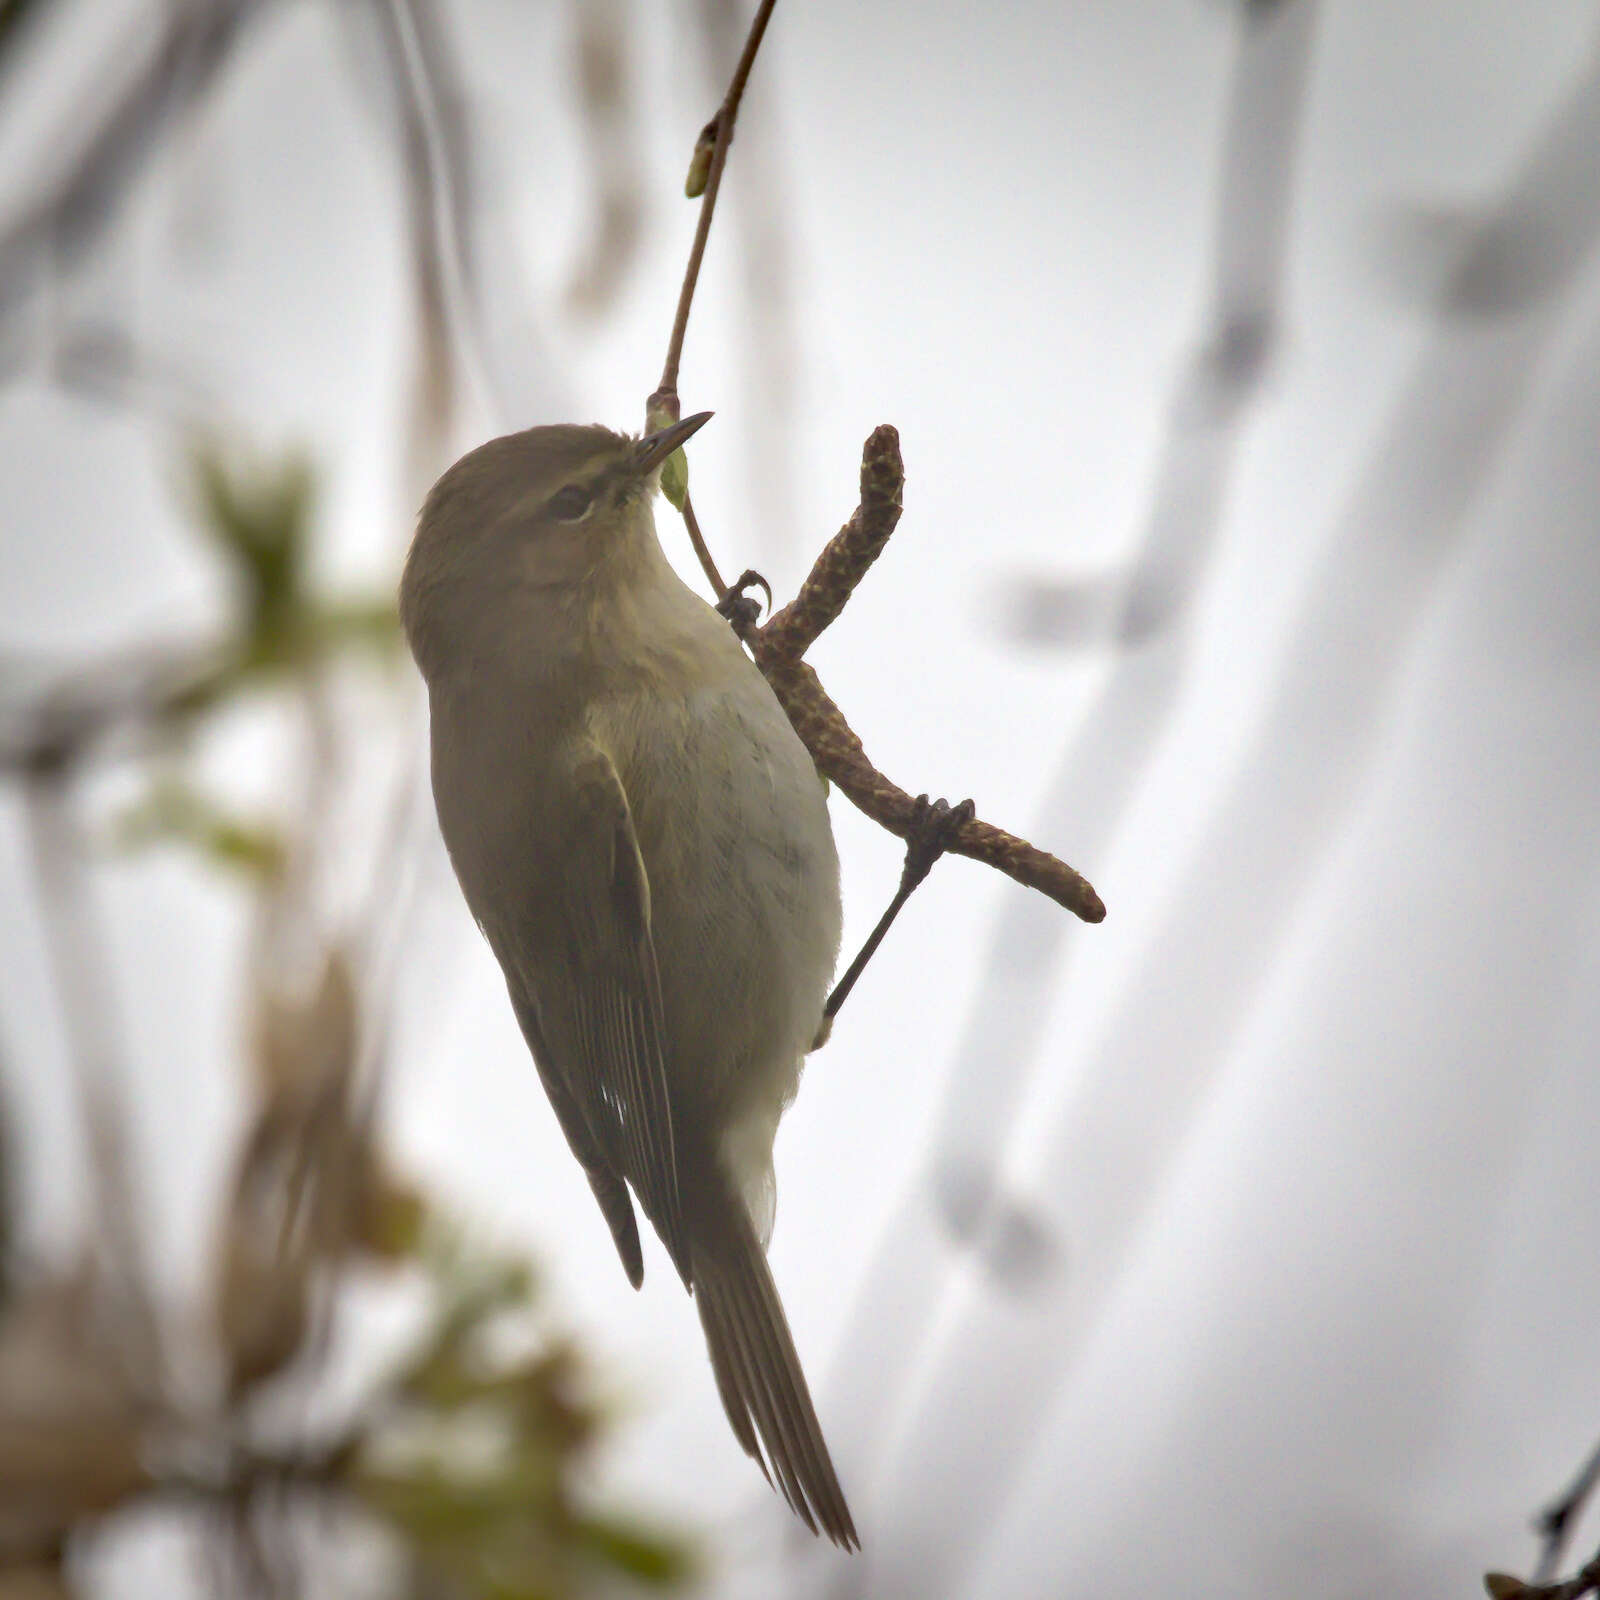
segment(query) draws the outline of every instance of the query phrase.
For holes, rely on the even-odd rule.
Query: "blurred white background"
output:
[[[696,505],[725,571],[758,566],[783,600],[853,505],[860,443],[879,421],[899,427],[909,475],[902,526],[814,660],[880,767],[907,788],[961,797],[1085,871],[1110,909],[1092,929],[970,861],[941,864],[875,960],[782,1127],[774,1269],[866,1549],[847,1560],[798,1533],[727,1432],[695,1317],[653,1239],[636,1297],[528,1064],[493,959],[466,916],[423,805],[396,939],[398,997],[383,1114],[394,1157],[546,1266],[553,1298],[633,1412],[599,1469],[607,1485],[709,1533],[725,1596],[1457,1597],[1488,1567],[1531,1568],[1529,1522],[1600,1436],[1600,1091],[1591,1054],[1600,1024],[1600,94],[1594,8],[1577,0],[887,6],[781,3],[752,80],[686,348],[683,407],[718,412],[692,449]],[[214,3],[240,32],[187,111],[120,136],[100,192],[47,209],[173,10],[148,0],[57,0],[0,65],[0,649],[62,666],[215,623],[228,594],[173,490],[195,416],[266,448],[305,444],[320,467],[318,580],[392,587],[422,490],[453,454],[494,433],[559,419],[638,427],[661,360],[694,217],[681,174],[746,24],[732,5],[454,0],[429,12],[454,66],[465,155],[454,172],[432,107],[450,358],[423,364],[452,405],[419,414],[417,255],[377,5]],[[226,886],[161,852],[102,865],[153,1269],[177,1300],[195,1302],[242,1091],[231,1068],[244,929]],[[1,1007],[28,1251],[65,1252],[89,1223],[72,1091],[13,798],[0,794]],[[894,886],[898,845],[835,798],[852,949]],[[279,752],[270,718],[239,716],[202,753],[219,784],[270,802]],[[580,24],[617,43],[618,105],[598,121],[576,90]],[[383,815],[395,729],[374,727],[370,799],[342,823],[355,858]],[[172,1593],[153,1539],[106,1576],[108,1594]],[[664,506],[663,542],[689,576],[688,542]],[[421,747],[418,696],[400,746]],[[385,1339],[376,1310],[349,1337]]]

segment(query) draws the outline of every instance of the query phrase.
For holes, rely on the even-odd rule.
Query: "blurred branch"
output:
[[[409,165],[425,179],[430,212],[437,206],[447,220],[441,237],[436,235],[436,253],[440,262],[452,253],[465,287],[475,282],[476,248],[471,224],[474,202],[473,162],[466,110],[467,98],[450,41],[441,21],[441,9],[427,0],[382,0],[396,23],[392,64],[405,98],[405,149]],[[420,229],[419,194],[413,197],[412,229],[414,242]]]
[[[148,22],[143,18],[117,58],[144,62],[109,104],[108,110],[75,145],[70,133],[61,143],[74,152],[39,196],[21,207],[15,220],[0,235],[0,322],[12,312],[44,263],[71,268],[100,234],[133,191],[135,176],[154,153],[171,122],[198,101],[230,58],[248,24],[265,14],[276,0],[180,0],[161,9],[161,32],[152,51],[145,47]],[[82,121],[83,103],[75,102],[71,111],[73,133]]]
[[[1572,100],[1552,119],[1539,153],[1543,169],[1538,183],[1515,185],[1482,204],[1464,205],[1430,203],[1391,206],[1380,224],[1380,266],[1402,292],[1415,289],[1418,275],[1434,280],[1420,298],[1445,319],[1488,324],[1536,312],[1559,298],[1589,265],[1595,240],[1593,156],[1571,123],[1588,115],[1583,100]],[[1600,39],[1589,39],[1589,76],[1596,74]]]
[[[408,470],[408,497],[413,501],[444,466],[457,386],[457,360],[451,325],[451,277],[475,314],[470,155],[461,91],[454,60],[434,7],[411,0],[370,0],[387,63],[382,85],[393,103],[400,174],[406,199],[407,234],[418,330],[411,406],[404,455]]]
[[[50,0],[0,0],[0,70],[6,68],[14,58],[17,47],[26,37],[31,27],[37,24],[47,8]]]
[[[1070,821],[1078,847],[1094,858],[1105,853],[1168,728],[1192,659],[1195,602],[1214,556],[1253,399],[1260,393],[1282,315],[1288,233],[1318,18],[1318,0],[1286,0],[1281,6],[1241,14],[1217,158],[1216,206],[1211,222],[1207,307],[1168,407],[1154,468],[1154,488],[1129,565],[1113,576],[1061,582],[1041,576],[1019,583],[1011,620],[1028,622],[1029,642],[1081,647],[1097,640],[1121,647],[1095,697],[1062,748],[1034,826],[1042,831]],[[1004,1257],[994,1247],[1034,1225],[1000,1183],[1001,1150],[1047,1029],[1048,1013],[1029,1001],[1042,982],[1063,983],[1064,928],[1023,902],[1007,903],[984,955],[972,1013],[963,1030],[935,1133],[935,1196],[945,1225],[992,1264]]]
[[[629,92],[628,67],[631,34],[618,0],[587,0],[573,8],[576,31],[574,72],[589,175],[585,190],[592,198],[593,229],[569,282],[565,299],[577,312],[592,316],[612,305],[638,253],[643,224],[643,183],[639,145],[632,118],[635,97]]]
[[[303,681],[338,655],[357,650],[388,652],[398,643],[398,626],[392,597],[324,598],[307,590],[305,552],[310,533],[314,480],[306,460],[292,452],[276,462],[250,459],[208,442],[197,445],[192,462],[193,519],[226,561],[238,612],[231,632],[206,642],[169,646],[153,644],[74,672],[51,675],[26,659],[0,657],[0,686],[11,686],[10,696],[0,693],[0,776],[20,777],[69,769],[117,736],[132,734],[157,742],[174,740],[197,718],[253,686]]]
[[[294,1491],[321,1493],[342,1488],[363,1437],[357,1430],[326,1444],[281,1452],[242,1450],[223,1464],[220,1471],[208,1474],[181,1470],[162,1476],[150,1491],[156,1498],[231,1507],[241,1506],[260,1494],[281,1494]]]
[[[327,1344],[329,1297],[321,1297],[322,1315],[312,1327],[314,1281],[358,1248],[365,1216],[379,1205],[380,1175],[369,1118],[358,1103],[353,1084],[360,1022],[354,975],[342,952],[334,948],[307,993],[288,994],[282,965],[267,957],[253,961],[255,1118],[237,1160],[216,1275],[216,1325],[233,1396],[273,1376],[307,1351],[320,1352]],[[268,891],[258,899],[258,924],[281,914]]]
[[[1118,650],[1095,698],[1062,744],[1033,826],[1042,832],[1071,824],[1076,847],[1093,860],[1105,855],[1169,728],[1193,656],[1195,603],[1214,556],[1253,399],[1260,392],[1283,313],[1288,248],[1320,7],[1317,0],[1285,0],[1284,4],[1240,12],[1218,137],[1203,315],[1172,393],[1153,465],[1154,483],[1129,563],[1112,575],[1062,581],[1038,573],[1016,583],[1033,643],[1109,644]],[[882,1237],[848,1320],[833,1381],[838,1411],[852,1420],[857,1457],[883,1467],[913,1364],[899,1329],[934,1326],[950,1268],[940,1245],[954,1241],[972,1253],[990,1286],[1010,1299],[1038,1293],[1052,1282],[1051,1264],[1066,1257],[1056,1217],[1079,1221],[1078,1207],[1056,1207],[1053,1217],[1006,1180],[1004,1155],[1047,1040],[1058,1073],[1065,1044],[1040,996],[1072,982],[1062,963],[1073,947],[1061,919],[1034,899],[1008,897],[980,960],[972,1009],[961,1031],[932,1138],[931,1172],[909,1190]],[[958,1572],[972,1553],[972,1537],[1002,1505],[1039,1422],[1029,1398],[1045,1391],[1052,1375],[1017,1385],[1012,1363],[972,1362],[965,1352],[939,1363],[945,1397],[964,1380],[1003,1423],[982,1425],[1000,1443],[974,1493],[971,1518],[936,1529],[934,1567]],[[1127,1117],[1083,1143],[1098,1171]],[[1084,1260],[1072,1259],[1073,1292],[1086,1307],[1094,1291]],[[995,1393],[984,1371],[1013,1386]],[[1152,990],[1145,985],[1136,1004],[1149,1010]],[[962,1396],[948,1414],[972,1414]],[[901,1479],[917,1479],[916,1464],[906,1463]]]
[[[1035,574],[1010,582],[1005,599],[1009,629],[1030,643],[1080,648],[1105,643],[1136,649],[1185,623],[1225,515],[1231,475],[1250,411],[1269,373],[1281,325],[1285,261],[1295,189],[1295,165],[1320,0],[1275,0],[1269,5],[1244,5],[1228,88],[1210,245],[1210,305],[1172,399],[1154,473],[1155,489],[1133,560],[1113,573],[1064,578]]]
[[[173,1412],[152,1416],[129,1404],[124,1377],[106,1359],[113,1341],[96,1328],[93,1278],[43,1282],[0,1321],[0,1590],[18,1566],[50,1558],[108,1514],[146,1509],[202,1513],[219,1576],[229,1564],[253,1587],[291,1571],[295,1518],[310,1516],[336,1533],[353,1518],[387,1532],[403,1553],[462,1600],[538,1594],[556,1600],[615,1589],[618,1578],[660,1589],[678,1586],[696,1571],[689,1546],[592,1499],[583,1465],[610,1420],[577,1349],[538,1314],[535,1274],[522,1258],[469,1247],[453,1230],[418,1213],[398,1256],[420,1269],[427,1296],[417,1337],[339,1421],[288,1444],[254,1445],[235,1389],[226,1412],[195,1423]]]
[[[1536,1526],[1544,1541],[1534,1579],[1535,1584],[1551,1582],[1558,1571],[1573,1529],[1600,1480],[1600,1444],[1597,1444],[1566,1491],[1539,1515]]]
[[[17,1222],[21,1197],[20,1181],[17,1166],[17,1143],[13,1095],[13,1059],[4,1041],[0,1039],[0,1315],[4,1314],[15,1288],[17,1273]]]
[[[1055,1107],[1049,1126],[1027,1130],[1031,1169],[1044,1176],[1056,1215],[1094,1219],[1073,1238],[1074,1313],[1067,1327],[996,1363],[997,1313],[974,1299],[944,1334],[933,1374],[922,1370],[911,1418],[894,1421],[898,1439],[977,1432],[997,1442],[960,1523],[944,1521],[917,1552],[919,1568],[969,1574],[982,1534],[1023,1471],[1042,1419],[1036,1396],[1056,1390],[1105,1327],[1136,1244],[1221,1075],[1236,1062],[1240,1032],[1282,961],[1287,930],[1337,849],[1385,745],[1383,734],[1426,624],[1525,417],[1526,404],[1569,322],[1567,305],[1548,298],[1491,327],[1450,317],[1433,327],[1368,444],[1362,470],[1320,536],[1279,635],[1278,659],[1251,734],[1197,821],[1199,829],[1126,985],[1098,1023],[1092,1068],[1057,1051],[1056,1068],[1075,1073],[1074,1092]],[[1575,231],[1600,240],[1600,63],[1591,59],[1505,177],[1501,206],[1520,212],[1537,197],[1569,206]],[[986,1175],[999,1179],[988,1109],[997,1091],[987,1071],[1016,1032],[1013,1026],[975,1042],[960,1101],[948,1107],[945,1136],[953,1157],[989,1156]],[[858,1392],[880,1429],[903,1392],[892,1379],[909,1368],[903,1339],[864,1360],[883,1303],[864,1303],[849,1348],[852,1391],[834,1402],[844,1412]],[[1126,664],[1130,730],[1146,745],[1150,681],[1171,669],[1171,647],[1154,641]],[[1098,809],[1105,775],[1079,739],[1057,798],[1084,797]],[[897,1507],[932,1492],[933,1466],[906,1452],[892,1471]],[[1264,47],[1308,15],[1305,1],[1280,5],[1249,38]],[[936,1309],[909,1301],[903,1289],[888,1315],[930,1326]],[[890,1235],[884,1256],[899,1260],[905,1239]],[[1118,734],[1117,720],[1092,713],[1106,735]],[[1114,1190],[1094,1181],[1106,1169],[1119,1175]],[[1103,746],[1115,754],[1130,743],[1125,732]],[[1118,758],[1118,783],[1133,776]]]
[[[182,359],[138,342],[128,330],[101,316],[63,319],[51,331],[45,377],[68,392],[99,402],[146,412],[188,432],[202,418],[216,415],[222,405],[214,386]],[[32,351],[18,340],[0,352],[0,378],[10,379],[34,356]]]
[[[0,776],[23,777],[34,771],[55,771],[76,763],[118,733],[168,731],[211,700],[221,677],[221,646],[171,649],[152,648],[133,658],[118,656],[90,669],[63,675],[44,688],[0,698]],[[0,678],[38,678],[39,671],[14,660],[0,663]]]
[[[375,0],[372,7],[388,66],[383,86],[394,101],[418,332],[402,461],[402,492],[408,513],[447,464],[462,375],[460,343],[451,334],[450,268],[474,339],[484,336],[474,221],[474,170],[463,86],[438,7],[415,0]],[[410,844],[423,770],[415,746],[406,749],[391,783],[363,906],[356,912],[354,942],[370,973],[378,970],[385,931],[395,924],[408,881],[401,862]],[[378,1094],[383,1058],[381,1020],[374,1025],[369,1103]],[[396,964],[392,960],[376,984],[392,986]]]
[[[68,1274],[27,1280],[0,1318],[0,1574],[16,1564],[60,1554],[74,1526],[109,1510],[147,1488],[152,1478],[141,1444],[152,1415],[147,1398],[135,1393],[120,1344],[125,1324],[105,1302],[103,1277],[87,1262]]]
[[[113,1295],[122,1333],[118,1344],[134,1389],[151,1400],[163,1386],[164,1364],[140,1228],[143,1212],[126,1134],[128,1127],[114,1027],[114,1001],[106,954],[82,870],[82,845],[60,773],[37,771],[25,789],[24,819],[39,905],[52,963],[60,1015],[72,1062],[86,1136],[97,1257]]]

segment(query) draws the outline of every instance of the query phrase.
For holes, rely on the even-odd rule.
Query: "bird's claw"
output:
[[[975,817],[975,803],[969,798],[952,807],[945,799],[931,800],[925,793],[917,796],[910,828],[906,837],[906,853],[902,881],[909,887],[919,883],[926,877],[937,860],[950,848],[961,828]]]
[[[763,606],[745,591],[753,586],[759,586],[766,594],[766,609],[770,611],[772,604],[772,592],[770,586],[762,575],[752,569],[748,569],[730,586],[716,605],[717,612],[730,622],[741,636],[756,623]]]

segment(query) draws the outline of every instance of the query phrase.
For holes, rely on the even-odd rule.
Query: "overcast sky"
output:
[[[714,1531],[727,1595],[1028,1596],[1138,1591],[1234,1600],[1470,1595],[1484,1567],[1530,1567],[1528,1521],[1600,1435],[1600,1178],[1593,1043],[1600,1025],[1600,452],[1600,87],[1590,4],[1423,0],[1237,7],[1217,0],[918,6],[784,3],[757,66],[683,366],[684,407],[718,412],[692,451],[697,504],[725,571],[759,565],[782,599],[853,505],[860,443],[880,421],[899,427],[909,476],[900,531],[814,659],[878,764],[905,787],[961,798],[1075,863],[1110,907],[1091,929],[969,861],[941,864],[864,978],[780,1132],[774,1270],[865,1549],[847,1561],[798,1537],[727,1431],[693,1313],[652,1241],[642,1295],[631,1292],[527,1061],[497,973],[427,832],[408,936],[388,1119],[395,1149],[488,1229],[538,1252],[560,1311],[603,1352],[637,1414],[603,1473],[615,1488]],[[226,597],[173,499],[178,440],[161,416],[66,390],[46,373],[51,340],[85,319],[116,324],[244,438],[310,445],[324,470],[327,582],[392,584],[420,485],[402,447],[413,341],[399,180],[364,64],[373,42],[321,4],[285,3],[259,24],[188,130],[149,167],[87,264],[51,294],[2,308],[0,647],[73,657],[207,624]],[[567,7],[459,0],[445,8],[469,97],[485,302],[453,445],[555,419],[637,427],[662,356],[694,209],[677,197],[685,156],[715,97],[694,9],[625,3],[644,241],[614,306],[586,321],[563,298],[590,224]],[[178,1295],[198,1293],[211,1197],[242,1102],[230,1072],[240,919],[225,890],[160,854],[106,871],[162,1271]],[[0,801],[3,1018],[28,1127],[35,1246],[71,1243],[79,1153],[10,799]],[[59,156],[71,105],[118,66],[151,3],[81,0],[45,39],[0,122],[0,205],[11,215]],[[835,796],[850,948],[893,888],[899,850]],[[205,759],[244,794],[271,785],[261,729],[236,728]]]

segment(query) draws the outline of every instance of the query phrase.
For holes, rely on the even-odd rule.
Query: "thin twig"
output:
[[[723,218],[724,245],[737,260],[740,336],[736,342],[739,408],[751,422],[737,467],[744,484],[754,551],[769,559],[798,545],[796,452],[801,340],[796,325],[793,231],[796,208],[788,191],[788,148],[775,118],[746,115],[739,127],[741,181],[738,206]],[[710,95],[720,96],[742,46],[749,0],[696,0],[705,78]],[[703,145],[707,171],[712,150]]]
[[[1553,1581],[1559,1569],[1572,1530],[1600,1479],[1600,1444],[1597,1444],[1566,1491],[1539,1515],[1536,1526],[1544,1542],[1533,1580],[1535,1584],[1546,1584]]]
[[[715,132],[711,162],[659,386],[650,403],[653,408],[667,406],[674,421],[677,416],[677,383],[687,326],[739,106],[776,0],[762,0],[723,100],[713,121]]]
[[[704,572],[715,593],[720,599],[726,596],[728,591],[704,538],[694,511],[692,502],[686,489],[682,512],[693,548]]]

